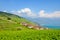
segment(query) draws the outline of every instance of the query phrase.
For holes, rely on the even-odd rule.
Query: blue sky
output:
[[[52,24],[52,25],[60,25],[60,0],[0,0],[0,11],[7,11],[7,12],[13,12],[14,14],[21,15],[25,17],[31,16],[30,17],[42,19],[41,18],[45,18],[43,19],[44,22],[43,23],[48,25],[48,23],[46,23],[46,22],[49,22],[50,24]],[[48,21],[45,21],[45,20],[48,20]],[[46,18],[48,18],[46,19]],[[49,20],[49,19],[51,19]],[[53,22],[53,21],[55,21]],[[21,14],[22,13],[22,14]],[[55,20],[56,19],[56,20]],[[51,20],[51,21],[50,20]],[[52,21],[52,22],[51,22]],[[45,22],[45,23],[44,23]],[[52,23],[53,23],[53,24]],[[54,24],[55,23],[55,24]]]
[[[10,11],[13,10],[19,10],[23,8],[30,8],[32,11],[37,12],[41,10],[45,10],[47,12],[56,11],[60,10],[60,0],[0,0],[0,10],[6,10]]]

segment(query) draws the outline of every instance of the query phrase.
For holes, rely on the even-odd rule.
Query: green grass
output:
[[[21,30],[29,29],[19,23],[26,22],[28,24],[36,24],[22,17],[20,17],[16,15],[4,12],[0,12],[0,30],[16,30],[17,28],[15,27],[21,27],[23,29]],[[9,18],[9,19],[8,20],[8,18]]]
[[[0,12],[0,40],[60,40],[60,30],[55,29],[57,30],[53,29],[55,30],[50,29],[52,30],[39,30],[29,29],[26,27],[20,24],[20,23],[25,22],[29,24],[31,24],[35,25],[36,24],[32,22],[28,20],[27,20],[24,18],[20,17],[16,15],[11,14],[3,12]],[[17,30],[17,27],[20,28],[18,27],[23,28],[21,30]],[[9,21],[8,19],[9,17]]]
[[[0,31],[0,40],[60,40],[60,30],[21,30],[19,31]]]

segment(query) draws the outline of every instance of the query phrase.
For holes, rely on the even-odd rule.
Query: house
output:
[[[44,28],[40,28],[40,30],[44,30]]]
[[[25,22],[22,22],[21,25],[25,26],[29,25]]]
[[[33,28],[35,26],[31,24],[28,24],[27,27],[29,28]]]
[[[40,26],[36,25],[32,28],[39,30],[40,28]]]
[[[47,30],[50,28],[45,28]]]
[[[44,30],[48,30],[50,28],[46,28],[45,26]]]
[[[20,23],[24,26],[26,26],[26,27],[31,29],[32,28],[38,30],[47,30],[49,28],[44,28],[40,26],[31,24],[28,24],[25,22]]]

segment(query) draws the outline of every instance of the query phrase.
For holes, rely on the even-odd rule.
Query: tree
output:
[[[8,17],[7,19],[10,20],[12,19]]]

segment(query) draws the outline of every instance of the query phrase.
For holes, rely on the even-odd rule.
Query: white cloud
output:
[[[11,11],[9,12],[14,13],[16,11]]]
[[[30,17],[36,17],[36,13],[35,15],[29,8],[23,8],[25,9],[21,9],[21,12],[26,14]]]
[[[31,10],[29,8],[25,8],[20,10],[22,11],[20,12],[25,13],[30,16],[30,14],[32,14]]]
[[[51,13],[46,13],[44,12],[46,11],[42,10],[37,14],[33,13],[30,8],[26,8],[19,10],[15,11],[11,11],[12,13],[20,16],[25,16],[22,14],[26,14],[27,16],[25,17],[29,16],[27,17],[36,18],[40,17],[43,18],[41,17],[46,18],[60,18],[60,11],[55,11]],[[5,10],[5,12],[6,12],[6,11]]]
[[[60,16],[60,11],[56,11],[51,13],[45,13],[45,11],[43,10],[40,11],[39,14],[36,14],[32,12],[29,8],[28,8],[21,9],[21,12],[26,13],[28,16],[36,18],[36,17],[40,17],[49,18],[59,18]]]
[[[7,12],[5,9],[3,12]]]
[[[13,14],[17,14],[16,15],[22,16],[21,11],[9,11]]]
[[[26,14],[28,17],[32,17],[32,18],[36,17],[36,14],[31,11],[31,9],[27,8],[26,8],[19,10],[15,11],[11,11],[11,13],[21,16],[25,16],[22,14]]]
[[[17,11],[17,13],[21,13],[21,11]]]
[[[26,12],[27,13],[31,13],[31,10],[29,8],[25,8],[20,10],[25,13]]]
[[[39,17],[48,18],[59,18],[60,16],[60,11],[56,11],[51,13],[45,13],[44,9],[43,11],[42,9],[39,13]]]

